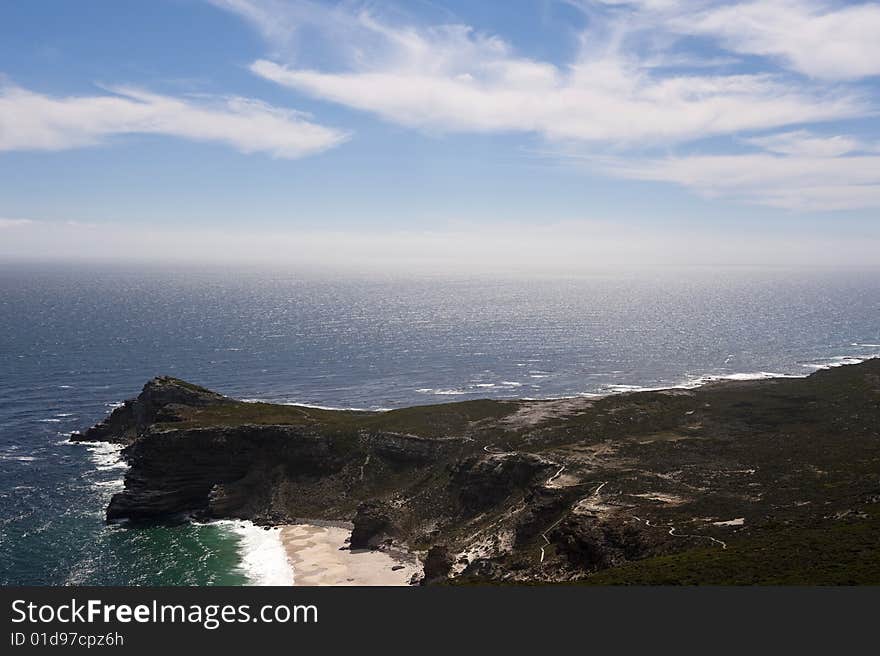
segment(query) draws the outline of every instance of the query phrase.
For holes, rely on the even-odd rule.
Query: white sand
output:
[[[382,551],[359,550],[354,552],[347,549],[341,551],[350,535],[350,529],[333,526],[320,526],[308,524],[285,525],[281,530],[281,539],[293,569],[295,585],[351,585],[396,586],[409,585],[410,578],[421,569],[416,559],[392,555]]]
[[[745,522],[745,518],[736,518],[731,520],[723,521],[718,521],[712,523],[716,526],[743,526]]]

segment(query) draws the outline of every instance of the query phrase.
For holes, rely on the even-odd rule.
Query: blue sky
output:
[[[344,2],[285,0],[31,0],[0,5],[0,256],[108,256],[125,252],[150,256],[190,254],[206,258],[270,253],[273,258],[354,259],[367,248],[384,262],[405,252],[419,261],[436,259],[449,265],[486,261],[556,261],[562,269],[584,263],[692,260],[696,263],[877,263],[880,199],[880,4],[805,0],[718,3],[699,0],[575,0]],[[569,260],[552,255],[562,246]]]

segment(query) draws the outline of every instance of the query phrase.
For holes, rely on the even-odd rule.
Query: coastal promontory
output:
[[[714,382],[692,389],[672,389],[554,400],[478,400],[377,412],[348,411],[238,401],[178,379],[157,377],[99,424],[71,439],[120,443],[128,465],[124,490],[112,497],[106,519],[137,524],[237,517],[268,526],[314,520],[352,522],[352,548],[407,549],[420,555],[426,582],[566,582],[620,584],[880,584],[880,359],[816,372],[808,377]]]

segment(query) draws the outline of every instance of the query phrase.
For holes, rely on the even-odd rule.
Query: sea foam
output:
[[[119,471],[119,476],[103,480],[92,480],[92,488],[108,495],[121,491],[124,487],[124,471],[128,469],[128,465],[122,457],[123,445],[102,442],[87,445],[91,460],[95,465],[96,473],[105,472],[104,476],[112,472]]]
[[[127,465],[123,459],[121,454],[124,446],[120,444],[109,443],[105,442],[99,442],[88,445],[87,449],[90,453],[91,458],[95,464],[97,469],[104,471],[116,469],[126,469]]]
[[[242,572],[248,579],[251,585],[268,586],[287,586],[293,584],[294,574],[281,539],[281,529],[260,527],[247,520],[219,520],[213,523],[226,528],[239,538],[240,568]]]

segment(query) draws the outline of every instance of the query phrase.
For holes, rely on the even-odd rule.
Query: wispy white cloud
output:
[[[755,0],[720,2],[709,0],[567,0],[587,12],[599,5],[610,6],[631,12],[626,16],[629,21],[649,25],[656,31],[710,38],[721,48],[733,53],[771,58],[783,67],[811,77],[829,80],[853,80],[880,75],[880,5],[876,2],[842,2],[835,0]]]
[[[706,0],[565,0],[588,16],[577,51],[565,65],[523,57],[504,39],[461,25],[417,25],[386,17],[375,6],[350,2],[330,5],[301,0],[209,0],[240,15],[257,27],[278,52],[312,32],[331,50],[333,65],[307,65],[308,55],[294,48],[274,57],[257,60],[250,66],[254,74],[307,95],[373,114],[385,120],[420,130],[446,132],[519,132],[539,135],[552,143],[551,150],[580,152],[608,173],[627,178],[675,183],[704,194],[793,209],[838,209],[880,206],[876,149],[848,136],[818,136],[803,129],[804,125],[875,115],[878,111],[870,94],[850,80],[880,73],[880,4],[842,6],[821,0],[774,0],[720,4]],[[676,148],[718,134],[732,137],[732,143],[713,154],[645,157],[646,147]],[[766,66],[749,65],[749,74],[729,71],[739,55],[762,56]],[[711,41],[715,50],[679,48],[682,36],[698,36]],[[734,144],[755,146],[757,153],[729,154]]]
[[[661,60],[656,52],[640,56],[625,48],[623,20],[615,17],[581,35],[583,46],[574,60],[565,66],[518,56],[511,45],[499,37],[462,25],[418,26],[390,23],[362,8],[343,15],[340,8],[297,2],[281,5],[263,0],[215,0],[253,21],[269,12],[292,30],[317,29],[334,48],[341,70],[319,70],[283,61],[257,60],[250,68],[257,75],[314,97],[373,113],[391,122],[431,131],[486,132],[531,132],[556,141],[568,139],[629,144],[646,141],[669,143],[716,135],[858,116],[867,110],[857,94],[836,89],[833,93],[805,82],[796,84],[772,74],[675,74],[656,70]],[[347,39],[332,32],[340,23],[345,25]],[[300,22],[283,18],[291,10]]]
[[[748,143],[775,154],[811,157],[835,157],[858,151],[874,150],[875,146],[863,143],[854,137],[844,135],[824,136],[817,136],[805,130],[800,130],[744,139]]]
[[[845,4],[820,0],[760,0],[727,4],[712,4],[698,11],[693,12],[693,2],[676,3],[678,13],[671,18],[670,26],[683,33],[711,36],[720,39],[723,46],[733,52],[777,58],[786,67],[809,76],[831,80],[849,80],[880,75],[880,4],[873,2]]]
[[[330,73],[290,68],[262,59],[250,67],[259,76],[317,97],[374,113],[385,119],[411,127],[442,131],[493,132],[533,132],[553,140],[571,139],[622,144],[649,141],[663,143],[686,141],[709,136],[855,116],[865,111],[853,96],[832,96],[790,88],[767,75],[695,76],[656,79],[620,59],[610,58],[597,62],[582,62],[564,73],[547,64],[504,58],[438,72],[400,70]]]
[[[4,218],[0,217],[0,229],[7,228],[13,228],[26,226],[30,225],[34,223],[31,219],[13,218]]]
[[[615,159],[597,160],[591,163],[617,176],[633,179],[675,183],[712,198],[734,198],[760,204],[792,210],[835,210],[880,207],[880,156],[870,154],[841,156],[837,153],[829,154],[810,146],[785,148],[789,152],[766,152],[720,155],[689,155],[676,157]]]
[[[151,93],[131,87],[110,88],[104,95],[55,97],[33,92],[18,86],[0,86],[0,150],[61,150],[99,144],[114,136],[129,134],[151,134],[171,136],[196,141],[223,143],[245,153],[263,152],[279,158],[296,158],[320,152],[338,145],[348,139],[345,132],[313,123],[304,115],[250,99],[238,97],[210,98],[178,98]]]
[[[304,30],[312,29],[333,34],[338,43],[349,41],[359,33],[358,14],[348,2],[335,6],[312,0],[229,0],[205,0],[216,7],[236,14],[248,22],[257,30],[276,53],[290,56],[295,53],[299,45],[299,36]]]

